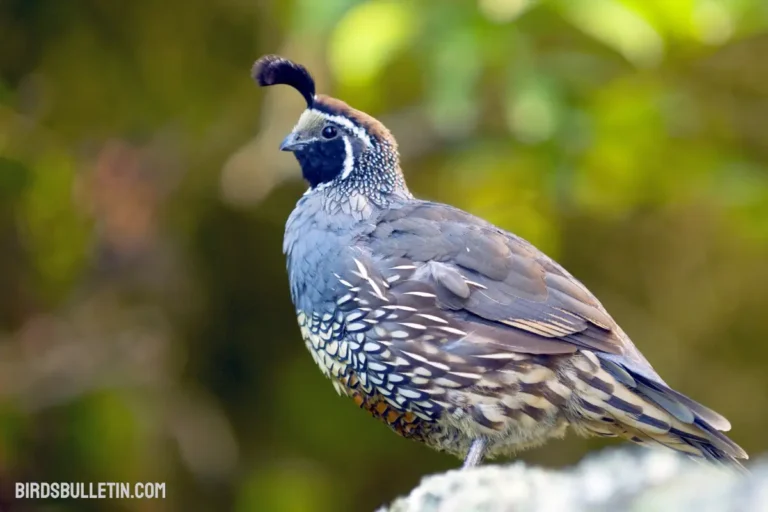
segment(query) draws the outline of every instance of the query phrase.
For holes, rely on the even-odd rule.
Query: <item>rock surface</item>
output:
[[[768,458],[764,457],[748,465],[751,474],[745,475],[689,460],[668,451],[620,449],[602,452],[588,457],[575,466],[565,470],[553,470],[527,466],[520,462],[507,465],[488,465],[464,471],[458,470],[426,477],[408,496],[399,498],[388,507],[382,507],[378,512],[595,512],[609,511],[768,512]]]

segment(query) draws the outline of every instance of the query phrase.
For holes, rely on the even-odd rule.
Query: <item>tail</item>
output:
[[[747,453],[721,432],[730,430],[730,424],[724,417],[670,388],[664,384],[641,375],[614,361],[601,358],[591,352],[585,351],[570,359],[570,365],[561,371],[561,377],[568,380],[569,387],[574,391],[570,413],[574,428],[581,434],[611,437],[617,436],[642,445],[662,445],[696,458],[744,470],[738,459],[748,459]]]

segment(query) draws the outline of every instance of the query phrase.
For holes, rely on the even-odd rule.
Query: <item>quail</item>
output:
[[[293,153],[309,186],[287,221],[284,244],[291,293],[304,343],[318,366],[337,390],[400,435],[463,458],[465,467],[475,466],[487,458],[506,456],[564,435],[568,426],[581,435],[622,438],[643,445],[661,445],[700,459],[737,467],[748,454],[722,432],[731,429],[726,418],[669,387],[588,289],[563,268],[525,240],[464,211],[448,205],[417,199],[410,193],[401,170],[396,140],[381,122],[339,100],[315,92],[315,82],[305,67],[276,55],[266,55],[256,62],[251,73],[260,86],[287,84],[300,92],[308,105],[279,149]]]

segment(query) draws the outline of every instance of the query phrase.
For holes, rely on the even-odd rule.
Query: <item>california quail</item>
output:
[[[721,432],[731,428],[726,418],[668,387],[596,298],[578,280],[528,242],[462,210],[446,205],[417,199],[409,192],[399,165],[397,142],[379,121],[337,99],[315,93],[314,80],[303,66],[271,54],[256,61],[252,75],[261,86],[287,84],[301,92],[308,106],[279,149],[294,152],[309,187],[287,220],[284,243],[291,293],[303,339],[316,363],[338,390],[401,435],[464,458],[464,467],[478,464],[483,458],[507,455],[563,435],[569,425],[581,435],[616,436],[644,445],[662,445],[696,457],[737,466],[748,454]]]

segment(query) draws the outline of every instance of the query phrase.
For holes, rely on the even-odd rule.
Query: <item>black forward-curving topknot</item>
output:
[[[315,84],[312,77],[305,67],[301,65],[276,55],[266,55],[257,60],[252,69],[252,76],[260,86],[269,86],[279,84],[283,84],[291,86],[298,90],[302,95],[306,101],[308,107],[313,105],[315,94]]]

